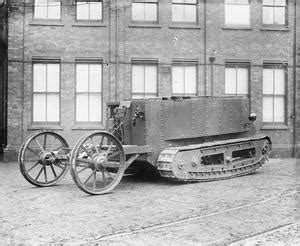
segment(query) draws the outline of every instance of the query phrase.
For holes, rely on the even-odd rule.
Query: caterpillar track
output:
[[[161,176],[165,178],[186,182],[207,181],[211,181],[231,178],[248,174],[254,171],[265,163],[271,151],[271,141],[268,136],[259,137],[245,138],[227,140],[210,142],[201,144],[166,148],[160,154],[158,160],[158,170]]]

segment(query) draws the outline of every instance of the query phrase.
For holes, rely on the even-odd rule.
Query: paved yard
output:
[[[0,244],[19,243],[33,244],[42,243],[98,243],[102,245],[177,245],[218,244],[251,245],[259,243],[283,243],[287,245],[300,244],[299,222],[300,206],[300,161],[292,159],[273,159],[254,174],[238,178],[214,182],[183,184],[179,184],[159,179],[139,179],[131,177],[125,177],[113,193],[102,196],[88,196],[76,187],[69,175],[57,186],[45,188],[37,188],[32,186],[21,176],[16,163],[0,163]]]

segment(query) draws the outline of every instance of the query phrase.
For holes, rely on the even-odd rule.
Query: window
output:
[[[61,17],[61,1],[59,0],[35,0],[34,5],[34,18],[37,19],[60,19]]]
[[[103,8],[102,4],[102,0],[77,0],[76,3],[76,19],[79,20],[102,20],[102,8]]]
[[[60,64],[54,63],[34,63],[33,66],[33,122],[60,122]]]
[[[152,98],[157,96],[157,65],[155,64],[133,64],[132,67],[132,97],[133,99],[144,98]]]
[[[249,70],[248,65],[236,64],[226,64],[225,67],[225,94],[238,95],[246,95],[248,94],[249,80]]]
[[[285,123],[285,69],[279,66],[275,67],[269,66],[265,66],[263,70],[263,122],[270,123]]]
[[[286,23],[286,0],[263,0],[263,24],[268,25],[285,25]]]
[[[76,122],[102,122],[102,64],[91,64],[77,63],[76,66]]]
[[[225,25],[229,25],[246,26],[250,26],[250,5],[249,0],[225,0]]]
[[[156,0],[133,0],[132,3],[132,20],[135,21],[153,22],[157,22],[158,10],[158,1]]]
[[[173,0],[172,3],[172,21],[175,22],[182,22],[193,23],[197,23],[197,0]]]
[[[182,65],[178,64],[178,65],[174,64],[172,68],[172,93],[173,95],[177,95],[192,96],[197,94],[197,65]]]

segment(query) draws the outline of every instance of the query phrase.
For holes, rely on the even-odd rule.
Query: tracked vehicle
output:
[[[155,167],[161,176],[168,179],[186,182],[210,181],[236,177],[251,173],[261,166],[267,160],[271,150],[271,139],[267,136],[256,136],[253,123],[256,119],[256,115],[249,112],[249,99],[241,97],[173,97],[169,98],[142,99],[112,103],[107,103],[107,131],[100,131],[89,133],[78,140],[73,149],[70,149],[65,139],[61,136],[51,131],[41,131],[29,136],[22,146],[19,153],[19,163],[22,174],[32,184],[38,186],[49,186],[58,182],[65,174],[69,166],[72,177],[79,188],[88,194],[104,194],[112,191],[118,184],[129,169],[139,169],[139,163],[147,163]]]

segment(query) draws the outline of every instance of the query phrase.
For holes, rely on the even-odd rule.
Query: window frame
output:
[[[103,17],[100,19],[78,19],[77,16],[77,5],[78,1],[76,0],[75,3],[75,21],[78,22],[103,22],[103,19],[104,19],[103,16],[104,13],[103,6],[104,5],[103,0],[100,1],[102,5],[101,17]],[[90,15],[90,4],[91,0],[86,0],[87,3],[88,1],[89,9],[89,17]]]
[[[251,85],[251,83],[250,64],[251,66],[250,62],[225,62],[224,77],[224,95],[231,96],[245,96],[250,97]],[[237,69],[240,68],[245,68],[249,71],[248,72],[247,80],[248,78],[247,94],[241,94],[237,93],[237,88],[238,80],[236,80],[236,88],[235,88],[236,93],[226,93],[225,88],[226,90],[226,68],[235,68],[237,74]]]
[[[159,23],[159,0],[156,0],[156,2],[152,2],[151,0],[132,0],[131,3],[131,22],[134,23],[142,23],[155,24]],[[145,20],[145,9],[144,12],[144,20],[134,20],[133,17],[133,5],[134,3],[155,4],[156,6],[156,19],[155,21],[151,20]]]
[[[228,0],[224,0],[223,5],[224,3],[224,26],[227,27],[235,27],[250,28],[251,26],[251,0],[248,0],[248,4],[228,3],[225,2]],[[228,6],[229,5],[234,5],[232,6],[239,5],[248,5],[249,7],[249,23],[247,24],[243,24],[237,23],[239,24],[226,23],[226,6]],[[236,2],[238,0],[232,0]]]
[[[265,98],[263,97],[271,97],[272,95],[273,101],[273,105],[272,103],[273,111],[273,121],[268,122],[264,121],[263,116],[264,111],[263,109],[263,105],[262,106],[262,122],[264,126],[285,126],[287,125],[288,107],[288,98],[287,94],[288,90],[287,91],[288,81],[288,64],[286,63],[273,63],[267,62],[269,63],[263,63],[263,70],[266,69],[273,69],[273,79],[274,77],[274,69],[282,69],[284,73],[284,95],[277,95],[277,97],[285,97],[283,98],[284,106],[284,116],[283,114],[284,119],[282,122],[278,122],[274,121],[274,99],[276,96],[276,94],[274,94],[274,78],[273,81],[273,94],[265,94],[262,87],[262,100]],[[264,85],[263,76],[262,78],[262,86]],[[262,105],[263,103],[263,101],[262,101]]]
[[[61,97],[61,60],[59,59],[33,59],[32,62],[32,69],[31,75],[32,73],[31,92],[31,123],[34,125],[60,125],[61,123],[61,114],[62,110]],[[34,92],[34,65],[37,64],[46,64],[44,65],[53,64],[58,64],[59,66],[59,92],[50,92],[50,94],[58,94],[59,100],[59,109],[58,107],[59,113],[59,117],[58,121],[47,121],[47,91],[45,92]],[[34,95],[37,94],[45,94],[46,96],[46,120],[44,121],[34,121]],[[47,73],[46,71],[46,75],[47,77]]]
[[[198,96],[199,93],[198,92],[199,87],[198,83],[199,75],[198,67],[199,65],[197,61],[174,61],[172,62],[171,73],[171,95],[174,96],[181,96],[185,97],[188,96],[192,97],[194,96]],[[196,70],[196,83],[195,94],[186,94],[185,92],[181,94],[177,93],[173,93],[173,67],[175,67],[176,66],[186,67],[189,66],[195,66]],[[184,89],[185,87],[185,81],[183,81],[184,83]]]
[[[133,66],[136,65],[143,65],[144,67],[144,89],[145,87],[145,66],[156,66],[156,95],[152,98],[154,98],[158,97],[159,91],[158,73],[158,61],[156,60],[151,61],[149,60],[132,60],[131,65],[131,98],[134,99],[133,96],[134,94],[143,95],[143,98],[145,98],[145,95],[150,94],[155,94],[153,93],[147,93],[146,94],[145,89],[143,93],[134,93],[133,90]]]
[[[89,60],[77,58],[76,60],[75,58],[75,87],[74,94],[75,92],[74,99],[74,110],[75,108],[74,115],[74,119],[75,125],[100,125],[102,126],[104,119],[104,113],[103,108],[104,98],[103,87],[104,89],[103,82],[103,77],[104,79],[103,72],[103,62],[101,59],[97,59]],[[92,94],[100,94],[101,96],[101,117],[100,121],[89,121],[91,120],[85,121],[77,121],[77,94],[86,94],[90,95],[91,93],[90,91],[86,92],[77,92],[77,65],[83,65],[81,64],[92,65],[101,65],[101,92],[92,92]],[[89,104],[88,113],[88,119],[89,117],[89,112],[90,106]]]
[[[173,0],[172,0],[171,4],[172,8],[172,14],[171,16],[172,20],[172,24],[181,24],[194,25],[198,25],[199,23],[198,18],[199,20],[199,12],[198,8],[199,4],[199,0],[196,0],[196,3],[195,4],[187,3],[173,3]],[[173,5],[179,5],[185,7],[187,5],[191,5],[196,7],[196,13],[195,22],[181,21],[173,21]]]
[[[273,5],[264,4],[264,0],[262,0],[261,5],[262,3],[262,22],[263,26],[270,27],[283,27],[288,26],[288,16],[289,16],[288,12],[289,0],[285,0],[285,6],[279,5],[275,5],[275,0],[273,0]],[[284,8],[285,12],[284,16],[285,20],[285,23],[283,24],[278,24],[274,23],[274,9],[276,8]],[[264,23],[264,8],[268,7],[266,8],[272,8],[273,12],[273,22],[272,24],[268,24]]]
[[[35,17],[36,11],[36,7],[35,9],[36,4],[36,0],[34,0],[33,5],[33,19],[35,20],[39,20],[44,21],[42,20],[49,21],[61,21],[62,17],[62,2],[61,0],[59,1],[60,3],[60,13],[59,18],[48,18],[49,1],[50,0],[47,0],[47,17],[45,18],[37,18]]]

